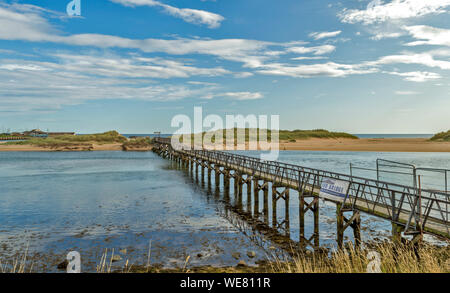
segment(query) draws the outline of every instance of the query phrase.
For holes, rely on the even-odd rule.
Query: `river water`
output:
[[[26,252],[33,265],[32,270],[53,272],[69,251],[75,250],[81,253],[83,271],[95,271],[106,248],[120,254],[121,260],[113,264],[119,269],[127,261],[131,264],[146,265],[150,250],[150,263],[168,267],[183,266],[187,256],[190,256],[189,265],[208,265],[221,266],[236,265],[239,260],[244,260],[251,265],[277,250],[277,245],[259,234],[254,234],[240,217],[227,207],[224,201],[223,189],[216,192],[192,178],[187,170],[177,170],[176,166],[150,152],[112,152],[12,152],[0,153],[0,259],[3,264],[13,261],[17,255]],[[376,158],[381,158],[430,167],[450,169],[450,153],[391,153],[282,151],[278,160],[301,165],[338,172],[349,173],[349,163],[373,169]],[[321,201],[320,218],[320,245],[335,246],[335,206]],[[382,239],[390,236],[390,224],[377,218],[363,215],[362,221],[363,239]],[[296,193],[292,191],[290,206],[290,233],[292,239],[298,240],[298,202]],[[312,233],[312,214],[306,217],[306,236]],[[280,204],[278,216],[282,221],[284,204]],[[433,179],[433,184],[442,184],[441,177]],[[364,171],[366,176],[375,176],[373,172]],[[256,257],[246,256],[250,252],[256,252]],[[351,234],[346,234],[346,239],[351,240]],[[257,156],[256,152],[246,154]],[[235,197],[231,194],[231,202]]]

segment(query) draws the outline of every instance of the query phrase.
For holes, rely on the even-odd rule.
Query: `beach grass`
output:
[[[410,244],[395,244],[391,242],[387,242],[377,244],[372,247],[358,251],[351,246],[349,248],[332,252],[330,256],[323,254],[314,254],[311,256],[304,254],[297,254],[292,261],[288,261],[281,259],[277,259],[272,262],[273,271],[279,273],[366,273],[370,267],[373,272],[390,273],[450,273],[450,251],[448,246],[443,247],[439,247],[424,243],[415,248]]]
[[[152,139],[148,137],[137,137],[139,138],[132,139],[123,143],[121,147],[125,150],[132,149],[138,149],[142,148],[142,149],[151,147],[152,145]]]
[[[338,138],[357,139],[359,138],[348,133],[342,132],[334,132],[323,129],[317,129],[313,130],[281,130],[278,132],[279,140],[284,141],[294,142],[297,140],[304,140],[312,138],[318,138],[325,139]],[[212,137],[211,141],[215,143],[216,137],[221,135],[224,142],[226,141],[227,133],[229,131],[233,131],[234,135],[235,145],[237,141],[238,133],[243,133],[245,137],[245,142],[250,142],[251,133],[256,133],[256,138],[259,142],[261,140],[260,133],[267,132],[267,141],[272,141],[273,131],[269,129],[241,128],[235,128],[233,129],[223,129],[212,132],[203,132],[202,137],[208,135]],[[194,138],[195,134],[191,134],[192,141]],[[182,136],[180,140],[182,143]]]
[[[446,132],[441,132],[434,135],[430,140],[433,141],[450,141],[450,130]]]
[[[41,147],[61,147],[77,145],[80,146],[86,146],[92,144],[92,143],[103,144],[122,143],[127,142],[127,138],[123,136],[116,131],[110,131],[102,133],[97,134],[75,135],[64,135],[55,137],[41,138],[32,138],[25,141],[15,141],[5,143],[11,145],[31,145]]]

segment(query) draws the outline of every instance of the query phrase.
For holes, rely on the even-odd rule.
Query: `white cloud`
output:
[[[436,60],[430,54],[426,53],[419,53],[417,54],[411,54],[395,55],[385,56],[376,61],[372,62],[368,62],[366,64],[378,66],[376,65],[397,64],[416,64],[423,65],[428,67],[439,68],[445,70],[450,70],[450,61]]]
[[[291,58],[291,60],[316,60],[327,59],[327,57],[321,56],[307,57],[309,56],[303,56],[299,57]]]
[[[410,46],[425,45],[439,45],[450,46],[450,29],[444,29],[423,25],[418,25],[416,26],[404,26],[403,28],[408,31],[410,35],[416,39],[420,40],[422,41],[417,41],[406,44]]]
[[[185,8],[179,8],[165,4],[161,2],[152,0],[110,0],[110,1],[131,7],[142,6],[159,7],[163,8],[165,12],[173,16],[184,20],[189,23],[198,24],[202,24],[206,25],[210,28],[216,28],[220,26],[222,21],[226,18],[218,14],[202,10],[193,9]]]
[[[62,54],[55,54],[63,65],[65,70],[80,72],[101,76],[133,78],[187,78],[193,76],[217,76],[232,73],[220,67],[212,68],[200,68],[176,60],[159,58],[147,58],[136,56],[129,58],[114,56],[106,57],[98,55],[84,55]]]
[[[253,76],[254,74],[250,72],[237,72],[239,73],[235,73],[234,76],[234,77],[239,78],[245,78]]]
[[[349,23],[356,23],[371,24],[394,20],[398,20],[424,16],[431,14],[438,14],[445,13],[448,6],[450,6],[450,0],[394,0],[385,4],[379,0],[371,1],[366,9],[361,10],[357,9],[345,9],[338,15],[342,22]]]
[[[373,40],[379,40],[389,38],[397,38],[403,35],[401,34],[403,33],[395,32],[389,33],[383,32],[379,32],[381,33],[376,33],[375,35],[370,38]]]
[[[395,94],[398,95],[417,95],[421,93],[414,91],[413,91],[396,91]]]
[[[416,71],[417,72],[406,72],[402,73],[398,72],[383,72],[385,73],[400,76],[405,78],[403,79],[407,81],[418,82],[424,82],[429,80],[433,80],[442,78],[442,76],[436,73]]]
[[[228,93],[219,94],[221,95],[236,100],[254,100],[261,99],[263,98],[263,94],[258,92],[226,92]]]
[[[287,49],[287,51],[292,53],[303,54],[312,53],[315,55],[322,55],[327,54],[333,52],[336,48],[335,46],[331,45],[320,45],[322,46],[309,47],[305,47],[301,46],[297,47],[291,47]]]
[[[282,64],[276,63],[264,65],[262,69],[257,71],[262,74],[286,76],[303,78],[307,78],[320,76],[337,77],[344,77],[349,75],[358,74],[364,74],[373,73],[378,70],[374,68],[366,68],[362,65],[357,65],[339,64],[332,62],[327,62],[329,63],[306,65],[299,65],[295,66],[287,64]]]
[[[312,38],[316,40],[318,40],[320,39],[334,37],[340,34],[341,32],[339,29],[338,31],[328,32],[314,32],[308,35]]]

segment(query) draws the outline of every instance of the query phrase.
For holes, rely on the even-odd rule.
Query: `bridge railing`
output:
[[[333,178],[349,182],[348,203],[360,209],[362,204],[367,211],[378,214],[382,212],[384,216],[394,222],[406,224],[406,228],[415,228],[416,224],[420,224],[421,228],[434,228],[436,224],[440,225],[440,230],[449,236],[449,217],[450,195],[439,191],[423,189],[419,190],[415,187],[398,184],[371,179],[306,167],[275,161],[265,161],[258,158],[220,151],[198,150],[182,150],[178,151],[187,155],[214,162],[225,167],[233,168],[237,166],[251,172],[268,177],[274,182],[278,182],[292,186],[304,187],[308,186],[313,189],[320,189],[322,182],[325,178]],[[157,143],[170,144],[170,139],[163,139],[159,138]]]

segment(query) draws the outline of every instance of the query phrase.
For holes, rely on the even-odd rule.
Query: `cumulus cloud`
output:
[[[332,52],[336,49],[336,47],[332,45],[320,45],[322,46],[308,47],[302,47],[304,46],[298,47],[291,47],[286,51],[293,53],[301,54],[312,53],[315,55],[321,55],[328,54]]]
[[[377,72],[377,68],[371,68],[360,65],[340,64],[332,62],[327,62],[327,63],[307,65],[297,65],[283,64],[277,63],[264,65],[262,70],[258,70],[259,73],[269,75],[275,75],[295,77],[302,78],[307,78],[320,76],[337,77],[344,77],[349,75],[358,74],[365,74]]]
[[[263,98],[263,94],[258,92],[229,92],[221,94],[223,96],[228,97],[235,100],[254,100],[261,99]]]
[[[385,56],[376,61],[372,62],[367,62],[367,64],[373,65],[378,66],[376,65],[397,64],[416,64],[434,68],[439,68],[445,70],[450,70],[450,62],[442,60],[435,60],[431,54],[425,53],[419,53],[417,54],[409,54],[395,55]]]
[[[179,8],[165,4],[161,2],[152,0],[110,0],[110,1],[121,4],[125,6],[133,7],[140,6],[161,7],[168,14],[181,19],[189,23],[196,24],[202,24],[207,26],[210,28],[216,28],[220,26],[222,21],[226,18],[218,14],[202,10],[193,9],[185,8]]]
[[[299,57],[291,58],[291,60],[317,60],[326,59],[329,57],[319,56],[312,56],[314,57],[306,56],[301,56]]]
[[[415,72],[402,72],[404,73],[396,72],[386,72],[384,73],[400,76],[405,78],[403,79],[407,81],[418,82],[424,82],[429,80],[433,80],[442,78],[442,76],[436,73],[428,72],[423,72],[417,71]]]
[[[212,68],[200,68],[176,60],[160,58],[147,58],[138,56],[134,56],[127,58],[116,56],[105,57],[97,55],[84,55],[62,54],[56,54],[60,61],[66,70],[81,72],[100,76],[119,77],[144,78],[186,78],[194,76],[218,76],[232,73],[220,67]]]
[[[165,60],[158,58],[148,60],[135,56],[129,59],[110,56],[102,58],[98,56],[74,56],[62,54],[56,54],[54,62],[5,59],[0,61],[0,112],[11,111],[50,111],[58,109],[63,106],[80,104],[90,100],[109,99],[130,99],[150,101],[172,101],[203,96],[215,91],[218,87],[214,84],[192,84],[192,86],[167,83],[160,83],[149,78],[187,77],[193,75],[206,75],[222,73],[221,71],[192,67],[173,60]]]
[[[450,30],[448,29],[437,28],[429,26],[423,25],[417,25],[415,26],[404,26],[404,28],[410,35],[416,39],[420,40],[422,41],[417,41],[406,44],[410,46],[425,45],[439,45],[450,46]]]
[[[395,32],[388,33],[386,32],[379,32],[370,38],[373,40],[379,40],[389,38],[397,38],[403,35],[401,34],[403,33]]]
[[[342,22],[347,23],[359,23],[368,24],[379,23],[388,21],[406,19],[423,16],[431,14],[438,14],[445,13],[448,6],[450,6],[450,0],[394,0],[385,4],[379,0],[374,0],[369,3],[366,9],[358,10],[360,9],[345,9],[338,15]]]
[[[320,39],[334,37],[340,34],[341,32],[339,29],[338,31],[326,32],[314,32],[308,35],[312,38],[316,40],[318,40]]]

